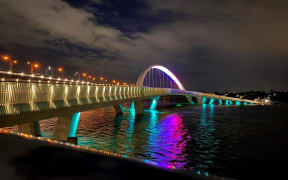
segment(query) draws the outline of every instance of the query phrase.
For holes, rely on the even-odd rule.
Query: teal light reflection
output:
[[[125,154],[126,155],[123,155],[128,157],[132,152],[132,148],[131,143],[132,145],[132,139],[134,130],[134,126],[136,114],[134,106],[134,100],[131,104],[131,107],[129,112],[126,117],[126,118],[128,121],[128,126],[126,130],[126,137],[124,145],[125,149],[126,149]]]
[[[243,105],[246,106],[247,104],[247,102],[244,102]]]
[[[69,130],[68,137],[75,137],[76,135],[76,133],[79,121],[80,113],[81,112],[76,112],[78,113],[74,113],[72,116],[71,122]]]
[[[214,113],[215,109],[215,105],[207,105],[203,104],[202,109],[201,116],[199,120],[198,131],[195,132],[193,138],[195,142],[195,146],[193,148],[194,151],[199,152],[199,156],[196,157],[195,160],[198,163],[195,163],[194,167],[197,173],[197,174],[201,174],[207,170],[213,163],[215,163],[213,158],[217,152],[217,147],[219,143],[215,136],[215,130],[216,130],[214,122],[215,118]]]
[[[238,101],[234,104],[236,104],[236,106],[240,106],[241,104],[242,103]]]

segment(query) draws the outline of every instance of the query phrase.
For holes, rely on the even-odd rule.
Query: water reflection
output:
[[[159,166],[166,167],[174,167],[181,168],[186,164],[185,156],[183,153],[186,145],[186,141],[182,137],[188,132],[183,125],[183,119],[179,115],[175,113],[167,116],[157,123],[157,120],[151,119],[149,128],[150,132],[149,143],[149,147],[147,152],[150,152],[151,159],[157,162]]]
[[[186,162],[184,152],[187,139],[182,139],[188,132],[184,127],[182,118],[178,113],[168,114],[155,110],[145,110],[144,116],[140,117],[136,116],[133,106],[130,108],[124,108],[124,115],[114,116],[111,117],[107,115],[102,114],[90,112],[85,112],[81,114],[77,135],[79,138],[80,145],[92,147],[97,149],[120,153],[126,156],[130,156],[146,160],[146,162],[153,162],[164,167],[172,167],[183,168]],[[105,132],[99,130],[98,126],[107,127],[102,129],[106,129]],[[106,110],[106,114],[110,113],[114,115],[113,111]],[[95,121],[98,123],[92,123],[89,121]],[[90,124],[88,127],[86,123]]]
[[[139,117],[135,115],[135,110],[132,102],[132,106],[124,107],[124,115],[115,116],[113,108],[104,108],[93,111],[82,112],[77,131],[78,142],[80,146],[88,146],[100,150],[104,150],[121,154],[127,157],[135,157],[163,167],[189,168],[193,167],[198,170],[205,170],[213,164],[216,147],[218,142],[214,136],[215,132],[214,121],[214,106],[203,104],[200,114],[200,118],[188,119],[193,124],[187,125],[184,121],[185,114],[176,112],[170,113],[166,111],[152,110],[145,110],[144,116]],[[52,137],[57,120],[57,118],[41,121],[41,129],[45,137]],[[196,155],[191,159],[187,159],[186,155]],[[186,146],[189,142],[189,147]],[[191,161],[193,162],[191,166]]]
[[[288,121],[286,121],[287,106],[260,107],[254,106],[244,106],[240,108],[236,106],[225,107],[226,102],[223,101],[223,106],[206,105],[200,106],[185,106],[159,110],[146,110],[144,114],[141,118],[137,117],[133,108],[125,108],[125,114],[116,117],[113,108],[104,108],[93,111],[82,112],[80,118],[76,136],[79,137],[79,144],[82,146],[88,146],[100,150],[104,150],[144,160],[148,163],[158,164],[158,166],[183,168],[188,170],[193,169],[200,174],[209,175],[210,173],[227,177],[236,178],[248,176],[244,172],[255,170],[257,164],[258,173],[267,172],[267,167],[271,168],[273,172],[279,172],[278,168],[287,161],[287,154],[288,140],[287,131]],[[41,121],[41,130],[46,137],[52,137],[57,118]],[[17,131],[17,126],[8,128],[10,130]],[[267,157],[271,157],[271,159],[264,159]]]
[[[216,146],[218,143],[218,139],[217,141],[215,136],[214,113],[214,105],[209,105],[203,104],[202,106],[202,110],[198,127],[196,132],[194,132],[193,141],[194,147],[192,147],[194,152],[198,155],[193,157],[195,162],[193,165],[195,169],[203,171],[207,170],[213,164],[215,157],[216,150]]]

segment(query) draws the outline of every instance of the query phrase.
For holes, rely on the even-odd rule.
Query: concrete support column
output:
[[[153,97],[152,100],[151,107],[150,105],[150,110],[154,110],[156,108],[158,101],[160,98],[160,96],[155,96],[157,97]]]
[[[210,98],[209,103],[209,105],[213,105],[215,101],[215,99],[214,98]]]
[[[143,100],[136,100],[134,103],[135,111],[136,115],[143,115],[144,113],[144,105],[142,101]]]
[[[41,136],[41,132],[40,125],[39,121],[34,121],[34,122],[23,124],[18,125],[18,132],[28,134],[30,134],[34,136]]]
[[[123,114],[124,110],[122,106],[121,105],[120,103],[119,105],[115,105],[113,106],[115,111],[117,115],[119,114]]]
[[[71,137],[75,137],[78,125],[80,114],[80,112],[76,112],[78,113],[69,114],[59,117],[57,122],[53,137],[56,140],[62,141],[66,141]]]
[[[194,104],[194,103],[191,96],[186,96],[187,99],[189,104]]]
[[[202,105],[202,97],[196,97],[197,101],[197,105],[198,104]]]
[[[222,100],[220,99],[218,99],[218,105],[222,105]]]

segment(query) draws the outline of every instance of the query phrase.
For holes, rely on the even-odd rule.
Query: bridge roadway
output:
[[[204,99],[213,99],[212,103],[221,100],[221,101],[254,104],[259,104],[259,102],[242,99],[234,98],[212,94],[168,88],[161,88],[118,86],[91,83],[87,82],[71,81],[64,79],[55,79],[51,78],[39,80],[40,76],[33,79],[25,78],[21,79],[17,78],[1,78],[0,85],[0,128],[9,126],[18,125],[21,131],[37,135],[40,135],[39,128],[39,121],[45,119],[59,117],[54,134],[54,139],[66,141],[68,136],[75,136],[80,112],[110,106],[114,106],[117,113],[122,113],[121,104],[129,102],[134,102],[136,115],[144,114],[144,108],[142,100],[152,99],[156,97],[174,95],[190,97],[194,97],[198,100],[196,102],[190,99],[190,103],[202,103]]]

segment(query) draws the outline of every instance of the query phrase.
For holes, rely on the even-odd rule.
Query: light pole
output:
[[[88,76],[87,73],[82,73],[83,78],[85,78],[87,82],[87,76]]]
[[[51,76],[53,76],[53,68],[50,66],[49,65],[46,69],[46,76],[48,76],[48,72],[51,71]]]
[[[80,73],[79,72],[75,72],[74,75],[75,76],[79,75],[78,76],[78,81],[80,81]]]
[[[9,55],[6,55],[2,56],[2,59],[7,62],[9,61],[9,70],[11,73],[13,69],[13,65],[18,63],[18,61],[16,59],[12,60],[12,57],[8,56]]]
[[[30,70],[30,72],[31,72],[30,68],[31,70],[31,63],[32,62],[28,61],[25,63],[27,64],[29,68],[28,69],[28,74]]]
[[[34,71],[34,67],[36,69],[40,68],[40,67],[39,63],[35,62],[28,61],[25,63],[29,66],[30,70],[30,72],[32,75]]]
[[[96,77],[92,77],[92,81],[95,83],[98,83],[96,81]]]
[[[34,64],[30,63],[31,67],[30,71],[31,69],[30,73],[31,72],[32,75],[34,72],[34,68],[37,69],[41,66],[37,63],[32,63]]]
[[[57,67],[57,71],[60,75],[61,73],[63,77],[64,68],[63,70],[63,67],[59,67],[61,66]]]

